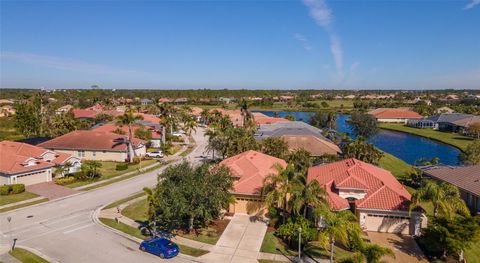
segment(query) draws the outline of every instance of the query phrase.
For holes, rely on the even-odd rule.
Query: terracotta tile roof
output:
[[[290,150],[300,149],[304,149],[311,153],[312,156],[321,156],[327,154],[332,155],[336,155],[342,152],[338,146],[331,142],[317,137],[312,135],[285,135],[281,137],[288,145]]]
[[[203,109],[199,107],[192,107],[191,110],[191,114],[195,116],[200,116],[203,111]]]
[[[117,125],[112,123],[108,123],[103,125],[102,125],[95,128],[92,130],[99,132],[112,132],[118,129],[122,130],[126,134],[124,135],[128,135],[129,131],[127,125]],[[160,132],[158,132],[151,128],[146,126],[143,126],[143,128],[150,131],[151,133],[152,139],[159,139],[162,137]],[[135,125],[132,125],[132,131],[134,137],[135,135],[135,131],[141,128],[142,126],[137,124],[133,124]]]
[[[101,150],[119,152],[125,152],[127,148],[126,144],[119,144],[117,140],[128,137],[125,135],[120,135],[108,132],[101,132],[93,130],[77,130],[42,143],[38,145],[50,149],[58,149],[81,150]],[[132,143],[136,146],[145,144],[145,141],[138,139],[134,138]]]
[[[72,157],[70,154],[56,152],[43,148],[23,143],[8,141],[0,141],[0,173],[8,174],[12,174],[52,167],[56,164],[63,164]],[[49,153],[53,155],[53,159],[49,160],[45,159],[44,155]],[[28,166],[24,165],[28,162],[35,164]]]
[[[454,185],[459,188],[474,194],[480,197],[480,166],[478,165],[476,166],[459,166],[455,167],[447,166],[442,166],[430,167],[423,170],[424,174],[438,180],[444,181]]]
[[[280,122],[289,122],[289,120],[284,118],[272,117],[264,116],[266,117],[255,117],[255,121],[257,125],[268,124]]]
[[[380,119],[389,119],[414,118],[423,118],[423,116],[417,113],[406,108],[380,108],[368,112],[368,114],[373,115],[375,118]]]
[[[99,112],[95,110],[85,109],[75,109],[74,108],[73,113],[76,119],[77,118],[89,118],[93,119]]]
[[[348,159],[328,164],[322,165],[309,168],[307,181],[317,180],[327,191],[329,196],[328,200],[333,209],[340,210],[349,208],[348,202],[344,199],[340,197],[340,191],[345,188],[364,189],[365,194],[364,198],[355,200],[356,208],[388,210],[407,210],[411,197],[407,190],[402,186],[390,172],[376,166],[354,159]]]
[[[265,178],[273,174],[277,174],[275,167],[276,163],[282,167],[286,167],[287,165],[285,161],[281,159],[255,151],[248,151],[243,153],[233,156],[222,161],[220,164],[229,168],[233,176],[239,177],[239,179],[234,182],[234,193],[240,194],[259,195]]]
[[[160,122],[160,118],[152,114],[139,113],[135,114],[138,116],[142,116],[144,121],[148,121],[154,124],[159,124]]]

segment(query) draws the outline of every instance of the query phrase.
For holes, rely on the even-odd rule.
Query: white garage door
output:
[[[410,220],[408,217],[380,215],[370,214],[365,218],[365,225],[368,231],[384,232],[391,233],[406,234],[410,234]]]
[[[46,172],[30,174],[19,176],[17,176],[17,178],[16,183],[20,184],[29,185],[46,182],[51,180],[51,177],[49,180],[48,176],[49,176],[47,172],[45,171]]]

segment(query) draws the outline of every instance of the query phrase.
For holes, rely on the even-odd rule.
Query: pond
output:
[[[414,164],[415,161],[421,158],[425,158],[430,159],[436,157],[440,158],[440,162],[447,165],[458,165],[458,156],[461,152],[460,150],[452,146],[423,137],[405,133],[381,129],[377,135],[376,135],[368,141],[380,149],[397,157],[410,164]],[[296,120],[308,122],[309,117],[316,113],[312,112],[262,111],[257,111],[269,116],[274,116],[276,112],[280,117],[284,117],[288,115],[293,115]],[[350,115],[338,114],[336,123],[338,132],[348,133],[351,137],[355,137],[346,121]]]

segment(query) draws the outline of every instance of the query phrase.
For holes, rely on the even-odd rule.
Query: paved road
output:
[[[18,238],[18,244],[36,249],[56,261],[62,262],[159,262],[159,258],[139,251],[136,243],[124,238],[93,222],[93,213],[97,208],[130,195],[139,191],[146,186],[155,186],[158,172],[165,168],[161,169],[94,190],[77,194],[69,197],[14,211],[0,214],[0,237],[2,246],[8,246],[11,236]],[[204,136],[204,129],[199,128],[193,136],[197,144],[196,148],[186,159],[195,162],[200,162],[206,143]],[[169,262],[192,262],[185,258],[177,257]],[[11,225],[7,222],[7,217],[12,217]]]

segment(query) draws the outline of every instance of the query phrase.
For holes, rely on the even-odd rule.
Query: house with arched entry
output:
[[[232,193],[235,199],[234,203],[230,204],[228,212],[233,213],[256,214],[264,214],[266,209],[261,194],[261,190],[263,186],[264,179],[271,175],[279,174],[276,165],[285,168],[287,165],[285,161],[281,159],[259,152],[250,150],[223,160],[219,165],[227,167],[235,178]]]
[[[322,187],[326,190],[326,198],[331,208],[336,211],[350,210],[357,216],[360,225],[364,230],[371,231],[415,235],[419,235],[422,227],[426,227],[427,220],[421,211],[409,211],[411,195],[390,172],[374,165],[360,161],[356,159],[348,159],[340,161],[316,166],[309,168],[307,180],[309,182],[317,180]]]

